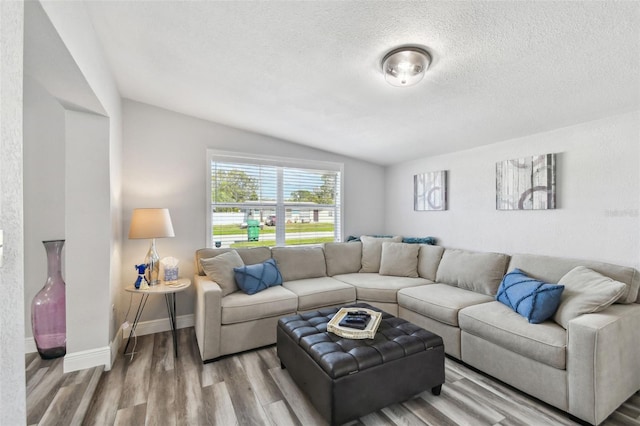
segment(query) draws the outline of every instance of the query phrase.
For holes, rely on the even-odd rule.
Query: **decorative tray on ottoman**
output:
[[[327,324],[327,331],[331,332],[341,337],[351,339],[373,339],[381,321],[382,313],[380,312],[364,308],[359,308],[341,308]],[[348,313],[353,312],[358,312],[363,311],[369,314],[371,317],[365,328],[361,330],[349,327],[340,326],[339,324]]]

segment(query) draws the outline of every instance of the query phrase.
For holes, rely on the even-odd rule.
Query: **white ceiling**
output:
[[[640,2],[437,1],[433,2],[277,1],[186,2],[108,1],[85,2],[122,96],[182,113],[384,165],[464,149],[574,124],[626,111],[640,109]],[[422,82],[410,88],[396,88],[385,83],[379,62],[386,52],[402,44],[424,45],[430,52],[434,61]]]

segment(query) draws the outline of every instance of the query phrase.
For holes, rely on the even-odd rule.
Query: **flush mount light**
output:
[[[412,86],[422,80],[424,73],[430,65],[431,57],[427,51],[421,48],[408,46],[398,48],[391,51],[385,55],[382,61],[382,68],[386,81],[393,86],[400,87]]]

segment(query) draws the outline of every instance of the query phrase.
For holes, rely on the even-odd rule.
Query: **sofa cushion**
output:
[[[332,276],[342,274],[358,272],[361,268],[362,248],[362,242],[339,242],[337,243],[324,243],[324,250],[326,263],[327,275]]]
[[[417,271],[419,276],[435,282],[438,267],[443,254],[445,250],[442,246],[420,245],[420,250],[418,258],[418,262]]]
[[[432,282],[423,278],[396,277],[392,276],[383,276],[376,273],[354,273],[334,276],[334,278],[355,287],[356,291],[356,299],[360,301],[375,302],[397,303],[397,294],[398,290],[405,288],[425,285]]]
[[[269,259],[263,263],[252,265],[246,265],[233,268],[237,285],[247,294],[252,295],[273,286],[281,285],[283,281],[282,276],[278,268],[274,259]]]
[[[515,269],[504,276],[497,293],[496,299],[524,317],[531,323],[536,324],[542,323],[554,315],[560,302],[564,286],[555,284],[545,283],[544,281],[536,280],[528,276],[518,269]]]
[[[566,329],[568,326],[569,321],[583,314],[602,311],[619,299],[628,291],[626,285],[582,266],[578,266],[569,272],[559,280],[559,284],[563,284],[565,288],[560,304],[554,316],[554,320]]]
[[[355,302],[356,298],[356,292],[354,287],[344,283],[331,277],[323,277],[319,278],[303,279],[283,282],[283,286],[298,296],[298,310],[302,311],[331,306]]]
[[[200,264],[208,278],[217,283],[221,287],[223,297],[238,290],[238,288],[234,274],[234,268],[244,266],[244,262],[236,250],[231,250],[219,254],[211,258],[204,258],[200,259]]]
[[[403,238],[399,236],[393,237],[383,237],[361,236],[362,246],[362,255],[360,272],[367,273],[375,273],[379,272],[382,249],[382,244],[385,242],[401,242]]]
[[[474,305],[493,301],[493,297],[471,291],[450,286],[446,284],[436,284],[427,285],[402,289],[397,293],[398,305],[424,316],[452,326],[458,327],[458,314],[460,310],[466,307]]]
[[[511,257],[509,266],[509,270],[518,268],[534,278],[542,280],[546,282],[557,283],[566,274],[574,268],[578,266],[583,266],[627,285],[628,291],[615,303],[634,303],[638,297],[638,291],[640,287],[640,275],[635,268],[594,261],[583,260],[550,256],[523,254],[516,254]]]
[[[418,256],[420,249],[420,245],[390,242],[383,242],[382,247],[379,274],[382,275],[417,278],[418,276],[417,270],[418,260]]]
[[[271,251],[273,257],[276,261],[284,281],[290,281],[309,278],[326,277],[326,263],[323,249],[320,247],[274,247]]]
[[[197,250],[195,256],[196,270],[198,271],[198,275],[204,276],[205,273],[200,262],[200,259],[212,258],[220,254],[235,250],[240,256],[246,265],[261,263],[271,258],[271,250],[267,247],[254,247],[252,248],[240,248],[236,249],[226,248],[205,248]]]
[[[459,326],[463,331],[502,347],[513,352],[543,363],[558,369],[566,369],[566,357],[567,331],[551,320],[540,324],[531,324],[523,317],[498,301],[471,306],[463,309],[459,312]]]
[[[510,257],[505,254],[478,252],[455,249],[446,249],[443,255],[438,268],[436,278],[437,282],[448,284],[488,295],[495,296],[500,283],[506,271],[507,263]]]
[[[298,302],[297,296],[281,286],[274,286],[253,295],[249,295],[243,292],[239,291],[222,298],[221,303],[221,320],[222,324],[231,324],[261,319],[271,317],[289,314],[296,311]]]

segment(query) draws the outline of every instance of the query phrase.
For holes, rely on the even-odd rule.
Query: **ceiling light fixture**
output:
[[[385,55],[382,61],[382,68],[386,81],[393,86],[400,87],[405,87],[414,85],[421,81],[431,62],[431,55],[425,50],[418,47],[405,46],[392,50]]]

